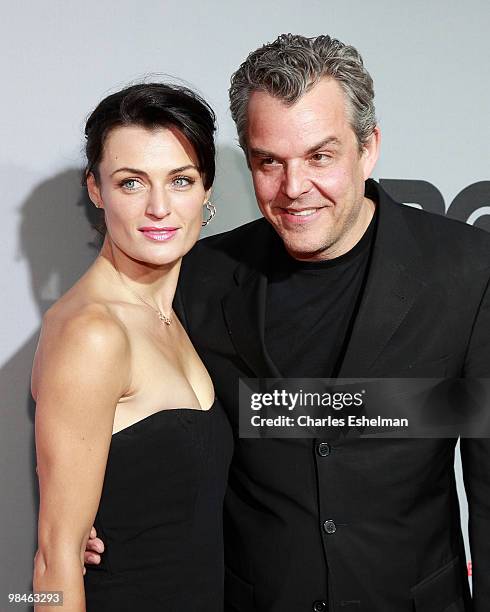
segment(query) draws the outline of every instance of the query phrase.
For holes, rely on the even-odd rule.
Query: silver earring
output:
[[[205,220],[203,220],[202,225],[203,227],[207,226],[216,214],[216,207],[211,202],[207,201],[202,207],[206,208],[209,213],[209,217]]]

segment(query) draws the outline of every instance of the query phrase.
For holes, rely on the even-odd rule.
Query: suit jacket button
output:
[[[331,449],[329,444],[325,442],[322,442],[318,444],[317,449],[318,454],[322,457],[326,457],[326,456],[330,455]]]
[[[318,600],[314,602],[312,608],[313,612],[327,612],[327,605],[325,601],[322,601]]]
[[[335,522],[332,520],[326,520],[323,525],[324,529],[327,534],[332,534],[336,532],[337,528]]]

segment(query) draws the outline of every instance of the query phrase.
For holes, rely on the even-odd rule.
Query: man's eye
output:
[[[270,157],[266,157],[261,160],[261,165],[265,166],[266,165],[275,165],[278,163],[274,158]]]
[[[314,161],[323,162],[321,161],[326,161],[329,159],[329,155],[328,155],[325,153],[316,153],[312,155],[312,160]]]

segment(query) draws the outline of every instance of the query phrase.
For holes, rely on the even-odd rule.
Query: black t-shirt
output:
[[[274,238],[268,277],[265,330],[265,345],[271,359],[283,377],[337,377],[358,308],[367,273],[372,245],[374,240],[377,217],[376,211],[370,224],[359,242],[348,252],[334,259],[317,262],[297,261],[288,254],[278,236]]]

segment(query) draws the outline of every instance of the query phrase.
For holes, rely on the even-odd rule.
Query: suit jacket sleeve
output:
[[[473,600],[474,612],[483,612],[489,609],[490,595],[490,439],[461,438],[461,452],[465,487],[469,510],[469,534],[472,562],[473,590]],[[489,381],[485,386],[488,390],[490,379],[490,287],[487,279],[486,289],[476,315],[465,363],[464,377],[469,378],[485,378]],[[490,420],[490,405],[486,407],[487,420]],[[486,428],[488,436],[488,425]]]

